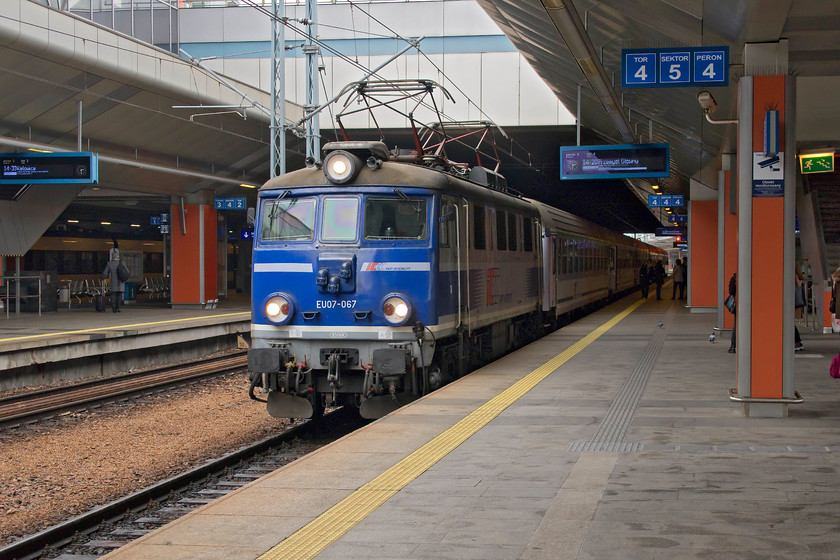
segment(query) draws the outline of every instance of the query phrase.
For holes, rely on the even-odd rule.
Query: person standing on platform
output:
[[[663,264],[660,259],[656,264],[653,269],[652,280],[656,285],[656,299],[661,301],[661,292],[662,286],[665,280],[666,274]]]
[[[649,286],[651,282],[651,277],[653,270],[651,263],[653,262],[649,259],[641,265],[639,273],[639,281],[641,289],[641,296],[643,299],[647,299],[649,291]]]
[[[736,353],[736,337],[737,315],[733,311],[733,315],[735,315],[733,325],[731,337],[731,342],[730,347],[728,350],[729,353]],[[728,294],[736,298],[737,303],[737,271],[732,276],[729,281],[728,290]]]
[[[110,259],[103,272],[102,277],[109,279],[111,307],[114,313],[120,312],[120,306],[125,289],[125,279],[129,277],[129,272],[127,268],[120,260],[119,251],[116,247],[110,250]],[[121,275],[124,280],[120,280]]]
[[[677,298],[677,292],[679,288],[679,299],[685,299],[686,269],[681,259],[677,258],[676,261],[673,272],[673,289],[672,300]]]

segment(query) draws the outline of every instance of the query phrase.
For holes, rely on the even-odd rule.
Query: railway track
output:
[[[12,560],[26,560],[59,556],[63,558],[86,558],[102,555],[126,543],[258,478],[366,424],[355,410],[337,409],[326,414],[321,419],[301,422],[278,434],[237,450],[127,496],[106,504],[35,534],[28,536],[0,549],[0,558]]]
[[[0,399],[0,426],[7,426],[15,423],[20,424],[50,415],[143,392],[159,387],[175,384],[194,379],[226,373],[245,368],[247,363],[247,356],[244,352],[222,358],[206,358],[187,364],[138,372],[135,372],[11,396]]]

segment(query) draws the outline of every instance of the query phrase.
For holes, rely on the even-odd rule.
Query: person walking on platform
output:
[[[686,273],[686,265],[677,257],[673,272],[673,289],[672,300],[677,298],[677,292],[679,288],[679,299],[685,299]]]
[[[639,281],[641,289],[641,296],[643,299],[647,299],[649,291],[649,287],[651,282],[651,277],[653,270],[651,265],[652,261],[649,259],[641,265],[639,273]]]
[[[732,296],[737,299],[737,271],[732,276],[729,281],[728,288],[728,294]],[[736,337],[737,315],[734,319],[731,337],[731,342],[730,347],[728,350],[729,353],[736,353]],[[736,314],[734,311],[733,313],[735,316]]]
[[[805,293],[804,276],[798,264],[797,263],[795,270],[795,320],[801,317],[805,304]],[[796,324],[794,324],[795,345],[794,350],[796,352],[800,352],[805,350],[801,337]]]
[[[120,312],[120,306],[125,288],[125,282],[130,274],[127,267],[120,260],[119,251],[116,247],[110,250],[110,259],[103,272],[102,277],[109,279],[111,307],[114,313]]]
[[[653,269],[652,280],[656,285],[656,299],[661,301],[661,292],[662,286],[665,280],[666,274],[663,264],[660,259],[656,264]]]

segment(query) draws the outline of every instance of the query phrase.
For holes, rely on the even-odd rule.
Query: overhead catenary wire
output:
[[[308,21],[285,17],[278,17],[279,22],[289,29],[314,43],[324,50],[332,54],[356,68],[368,72],[367,77],[375,77],[385,82],[392,82],[378,74],[381,67],[372,72],[358,61],[351,58],[325,42],[292,24],[292,21],[306,25]],[[352,11],[354,7],[393,34],[395,38],[400,40],[415,48],[446,80],[453,85],[462,96],[495,126],[499,128],[495,123],[451,78],[420,49],[418,40],[412,40],[404,37],[363,9],[354,2],[348,1]],[[541,172],[530,163],[530,152],[511,138],[511,145],[516,145],[528,154],[528,161],[515,155],[512,150],[501,150],[519,164],[533,168],[538,172]],[[456,119],[442,112],[436,107],[422,100],[419,105],[439,115],[442,122],[458,123]],[[252,0],[241,0],[246,4],[272,19],[276,18],[275,14],[270,10]],[[309,118],[321,111],[316,111],[308,114],[305,118]],[[462,141],[457,141],[462,145],[472,147]],[[335,98],[323,105],[330,104],[338,98]],[[295,124],[300,127],[301,122]],[[354,36],[356,30],[354,25]]]

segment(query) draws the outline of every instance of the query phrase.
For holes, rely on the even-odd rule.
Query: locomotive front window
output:
[[[312,241],[315,219],[315,199],[311,198],[298,199],[292,198],[287,198],[280,200],[269,200],[265,202],[262,214],[261,237],[262,241],[280,241],[295,240]]]
[[[427,238],[427,200],[421,199],[409,198],[367,198],[365,202],[365,213],[364,234],[365,240],[422,240]]]
[[[321,239],[325,241],[355,241],[357,228],[359,208],[359,199],[354,197],[350,198],[331,198],[324,198],[323,221],[321,233]]]

